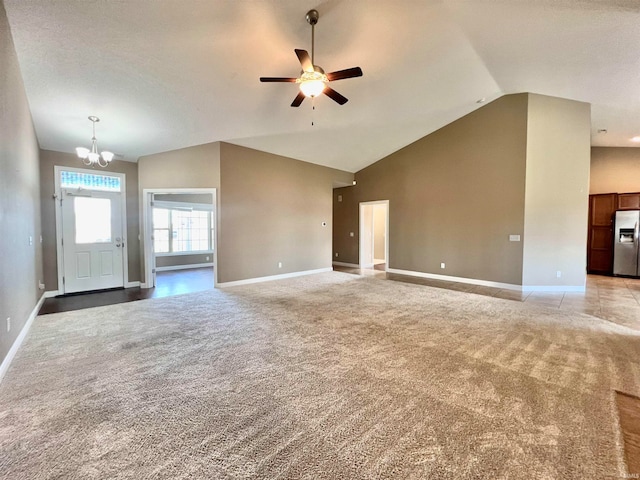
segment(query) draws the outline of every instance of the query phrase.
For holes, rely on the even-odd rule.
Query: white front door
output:
[[[74,189],[62,188],[61,194],[63,269],[63,292],[68,293],[124,287],[123,251],[124,247],[122,212],[122,192],[89,191],[84,189]]]

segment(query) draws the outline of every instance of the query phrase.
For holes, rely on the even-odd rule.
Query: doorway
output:
[[[360,256],[359,260],[360,268],[387,270],[389,259],[388,260],[389,200],[379,200],[381,201],[360,202]]]
[[[193,288],[198,291],[203,284],[215,286],[217,275],[216,249],[217,227],[216,202],[216,189],[189,188],[179,189],[143,189],[143,219],[144,239],[143,246],[145,270],[143,288],[162,288],[174,289],[177,285],[186,290]],[[166,279],[170,282],[165,286],[162,279]]]
[[[62,294],[76,293],[124,287],[127,274],[127,242],[125,237],[126,225],[125,175],[116,173],[96,174],[95,171],[55,166],[56,225],[58,268],[58,291]]]

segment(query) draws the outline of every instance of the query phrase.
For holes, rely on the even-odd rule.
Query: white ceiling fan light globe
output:
[[[305,96],[310,97],[314,97],[320,95],[323,91],[325,87],[325,83],[321,80],[317,79],[318,80],[310,80],[304,81],[300,83],[300,89]]]

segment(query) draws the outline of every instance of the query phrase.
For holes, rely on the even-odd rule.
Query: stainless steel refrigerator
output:
[[[631,210],[627,211],[617,211],[615,218],[614,259],[614,264],[613,271],[614,275],[631,276],[640,276],[639,232],[640,224],[640,210]]]

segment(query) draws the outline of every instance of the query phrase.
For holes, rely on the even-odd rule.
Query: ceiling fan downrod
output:
[[[306,13],[306,21],[311,25],[312,29],[312,33],[311,62],[315,66],[314,54],[315,36],[315,25],[317,24],[319,17],[319,11],[313,9]]]

